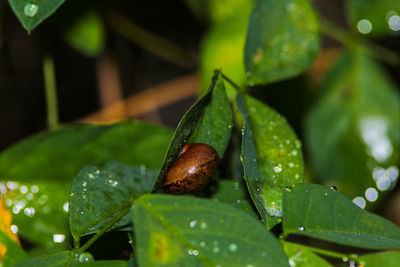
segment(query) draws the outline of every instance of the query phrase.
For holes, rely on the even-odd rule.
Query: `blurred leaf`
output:
[[[395,32],[400,30],[400,6],[398,0],[349,0],[345,1],[347,14],[351,27],[360,32],[366,34],[370,33],[371,35],[380,36],[390,34],[394,34]]]
[[[135,168],[116,162],[112,161],[98,166],[87,166],[80,171],[72,184],[70,199],[70,215],[69,219],[72,236],[77,239],[81,236],[99,231],[103,227],[123,211],[127,212],[134,199],[142,194],[151,192],[153,185],[158,173],[144,168]],[[112,227],[114,228],[128,224],[131,220],[131,215],[130,213]]]
[[[258,214],[255,213],[251,204],[248,200],[248,193],[246,185],[238,181],[222,180],[218,180],[218,190],[212,197],[213,200],[220,202],[226,203],[238,208],[244,210],[256,218],[258,218]]]
[[[208,13],[208,2],[203,0],[183,0],[190,9],[198,19],[204,23],[208,21],[209,14]]]
[[[231,206],[213,201],[189,197],[184,197],[161,195],[144,195],[136,201],[134,211],[134,225],[136,232],[138,262],[140,266],[215,266],[219,264],[223,266],[289,266],[288,261],[278,241],[263,227],[261,223],[244,212]]]
[[[126,122],[118,124],[105,126],[85,125],[70,125],[53,132],[43,132],[29,138],[4,151],[0,156],[0,176],[3,180],[0,185],[4,190],[2,196],[7,207],[14,213],[15,221],[21,235],[33,243],[37,243],[46,246],[61,245],[53,243],[53,235],[57,234],[67,236],[69,231],[67,223],[68,197],[71,183],[74,176],[85,165],[111,160],[118,160],[131,165],[141,166],[142,168],[155,169],[159,168],[172,133],[164,128],[139,122]]]
[[[65,31],[65,37],[68,42],[71,46],[87,56],[91,57],[96,56],[102,52],[104,48],[105,44],[105,31],[102,19],[97,11],[93,9],[89,9],[74,20],[69,22],[66,30]]]
[[[235,82],[240,85],[246,84],[246,79],[243,61],[243,53],[248,22],[248,18],[250,11],[245,9],[240,11],[233,17],[221,21],[209,29],[204,38],[202,44],[201,66],[202,90],[201,96],[203,95],[208,87],[209,83],[209,77],[211,77],[215,69],[221,69],[223,73],[229,77]],[[227,94],[230,99],[234,99],[236,91],[231,85],[226,84]]]
[[[205,143],[211,145],[218,153],[221,159],[229,142],[232,129],[232,113],[229,101],[227,97],[223,80],[221,76],[219,75],[214,86],[210,103],[206,106],[202,115],[197,123],[196,127],[191,136],[189,143]]]
[[[64,0],[43,0],[37,1],[15,0],[8,0],[9,3],[13,11],[18,18],[24,28],[29,32],[35,28],[48,17],[56,11],[64,2]]]
[[[72,255],[72,252],[68,251],[65,251],[60,253],[47,255],[39,256],[40,257],[29,258],[21,261],[17,263],[14,267],[45,267],[43,266],[50,267],[65,267],[69,259]]]
[[[304,235],[344,245],[370,249],[381,249],[396,248],[400,247],[400,228],[384,218],[366,211],[360,208],[353,203],[348,198],[332,189],[320,185],[303,183],[296,185],[291,192],[285,192],[283,196],[283,228],[285,234],[295,234]]]
[[[214,23],[217,23],[226,19],[231,19],[229,18],[237,17],[237,15],[245,10],[248,15],[253,5],[254,0],[207,0],[209,8],[211,18]],[[205,0],[200,0],[203,1]]]
[[[290,78],[299,74],[309,68],[317,55],[319,48],[319,22],[309,0],[284,0],[280,1],[268,0],[258,0],[251,14],[245,49],[245,65],[250,84],[262,84]]]
[[[176,128],[166,155],[165,156],[164,162],[153,189],[154,190],[158,189],[162,180],[164,177],[169,167],[178,157],[180,152],[183,147],[189,140],[193,132],[197,126],[201,117],[204,113],[205,108],[210,104],[213,94],[213,92],[218,82],[218,87],[222,85],[217,81],[222,78],[218,73],[213,76],[211,85],[208,92],[195,103],[191,107],[182,118]],[[219,141],[214,138],[213,140],[217,142]],[[223,142],[220,143],[222,146]]]
[[[251,97],[238,94],[237,99],[237,104],[245,122],[243,131],[242,146],[242,162],[247,184],[255,205],[268,228],[270,228],[281,220],[277,218],[282,216],[281,200],[283,191],[288,187],[292,187],[297,183],[303,181],[303,162],[300,142],[295,134],[285,119],[275,111],[264,104]]]
[[[111,260],[109,261],[100,261],[86,262],[77,264],[73,264],[73,266],[86,267],[126,267],[129,265],[127,265],[128,263],[124,261],[119,261],[115,260],[111,261]]]
[[[289,259],[289,262],[290,266],[303,267],[319,267],[323,266],[326,267],[333,266],[330,264],[322,258],[313,253],[308,247],[293,243],[287,242],[283,242],[283,248],[285,252]]]
[[[1,251],[1,255],[0,262],[2,267],[9,267],[13,266],[18,262],[28,257],[24,250],[14,241],[9,238],[3,231],[0,231],[0,239]]]
[[[371,59],[357,51],[347,51],[341,57],[337,64],[329,74],[321,90],[323,95],[308,115],[306,122],[306,136],[312,162],[319,179],[326,184],[336,184],[343,193],[349,197],[363,196],[366,188],[375,186],[382,191],[387,190],[395,185],[398,174],[397,164],[399,160],[400,134],[400,101],[395,85],[378,65]]]
[[[400,262],[400,252],[396,252],[392,251],[393,252],[385,252],[375,253],[365,254],[359,257],[358,262],[364,266],[373,267],[383,267],[381,266],[390,267],[398,267]]]

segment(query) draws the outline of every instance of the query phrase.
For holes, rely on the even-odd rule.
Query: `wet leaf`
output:
[[[52,132],[43,132],[26,139],[4,151],[0,156],[0,185],[3,189],[1,196],[6,205],[14,215],[14,223],[18,226],[20,234],[31,242],[45,247],[60,246],[65,246],[65,242],[61,244],[53,242],[53,234],[65,235],[67,241],[69,235],[67,205],[70,186],[77,172],[86,165],[111,160],[117,160],[130,165],[137,166],[142,165],[148,169],[156,169],[160,167],[172,133],[164,128],[140,122],[127,122],[117,124],[104,126],[86,125],[69,125]]]
[[[244,212],[229,205],[207,200],[190,197],[184,197],[161,195],[144,195],[136,201],[134,211],[134,225],[136,232],[136,237],[138,262],[140,266],[214,266],[218,265],[225,266],[289,266],[288,261],[279,243],[265,228],[261,223]]]
[[[389,252],[385,252],[375,253],[365,254],[359,257],[357,261],[359,263],[363,265],[363,266],[374,267],[383,267],[381,266],[390,267],[396,267],[399,265],[400,259],[400,252],[396,252],[393,251]]]
[[[248,77],[250,84],[264,84],[293,77],[308,69],[314,60],[319,50],[319,24],[316,14],[308,0],[283,0],[279,1],[269,0],[258,0],[251,14],[247,36],[245,51],[245,64]]]
[[[330,264],[322,258],[313,253],[307,246],[305,246],[298,244],[287,242],[283,242],[283,248],[285,252],[289,259],[289,262],[290,266],[303,267],[319,267],[323,266],[326,267],[333,266]]]
[[[2,267],[9,267],[13,266],[18,262],[28,257],[28,256],[25,252],[19,245],[19,244],[12,240],[2,231],[0,231],[0,244],[1,248],[0,251],[1,255],[0,262],[2,263]]]
[[[158,177],[154,186],[153,191],[159,188],[162,180],[166,173],[169,167],[178,157],[180,152],[183,147],[189,140],[193,132],[197,126],[201,117],[202,117],[206,108],[212,100],[214,90],[217,86],[220,87],[222,83],[218,82],[221,78],[219,72],[213,76],[211,85],[208,92],[203,96],[195,103],[191,107],[182,118],[177,127],[172,138],[167,154],[165,156],[164,162]],[[221,140],[217,140],[215,135],[211,135],[212,139],[206,142],[207,144],[210,142],[214,143],[219,144],[219,149],[223,148],[222,147],[225,139]],[[203,130],[199,130],[197,134],[202,135],[198,137],[203,138]],[[201,127],[210,127],[211,132],[211,125],[204,125],[204,123],[208,122],[203,120],[203,126]],[[214,112],[211,107],[210,113]],[[220,150],[219,153],[223,150]],[[223,138],[227,138],[226,136]]]
[[[53,254],[40,256],[23,260],[17,263],[14,267],[27,267],[25,266],[34,267],[44,267],[42,266],[51,267],[65,267],[65,266],[69,259],[72,255],[72,252],[68,251],[64,251],[64,252]]]
[[[283,228],[285,234],[295,234],[304,235],[344,245],[372,249],[383,249],[396,248],[400,247],[400,228],[389,221],[379,216],[364,210],[355,205],[354,203],[343,195],[332,189],[320,185],[303,183],[296,185],[291,192],[285,192],[283,198]]]
[[[256,214],[251,203],[249,201],[250,197],[248,193],[247,188],[245,184],[238,181],[222,180],[218,180],[218,188],[216,193],[212,197],[213,200],[220,202],[226,203],[238,208],[244,210],[256,218],[258,218],[258,214]]]
[[[378,36],[393,34],[400,30],[400,6],[397,0],[349,0],[345,2],[347,14],[350,24],[354,30],[362,33]]]
[[[250,194],[263,220],[269,228],[280,221],[277,218],[282,216],[281,200],[284,190],[293,186],[297,183],[303,181],[303,162],[300,142],[287,122],[285,118],[269,107],[249,96],[239,94],[237,98],[237,103],[244,120],[244,124],[242,144],[242,162],[246,180]]]
[[[197,123],[196,127],[191,136],[189,143],[206,143],[212,146],[218,153],[220,158],[222,158],[229,141],[232,129],[232,113],[229,101],[227,97],[223,79],[219,75],[215,84],[210,103],[206,106],[202,115]]]
[[[347,196],[351,198],[364,196],[366,189],[372,187],[382,191],[390,190],[396,183],[399,171],[396,166],[400,157],[400,99],[395,86],[381,67],[370,58],[358,51],[346,51],[329,74],[321,89],[323,94],[307,116],[306,125],[306,133],[311,159],[319,180],[327,185],[335,184]],[[368,200],[375,201],[374,197]]]
[[[71,232],[75,239],[78,239],[80,236],[96,232],[123,212],[127,213],[134,200],[142,194],[151,192],[153,185],[158,173],[157,171],[146,170],[146,167],[132,167],[113,161],[97,166],[88,166],[82,169],[74,180],[72,185],[69,203],[70,209],[70,215],[69,219]],[[126,225],[131,222],[131,214],[128,214],[116,223],[110,229]]]
[[[15,0],[8,0],[9,3],[14,13],[17,17],[21,23],[24,28],[29,32],[35,28],[48,17],[56,11],[64,2],[64,0],[43,0],[37,1]]]

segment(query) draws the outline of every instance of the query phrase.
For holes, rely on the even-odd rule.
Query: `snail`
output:
[[[219,157],[217,152],[214,148],[207,144],[201,143],[186,144],[181,151],[179,156],[171,165],[165,175],[162,184],[164,189],[174,193],[196,191],[202,188],[209,180],[215,171],[219,162]]]

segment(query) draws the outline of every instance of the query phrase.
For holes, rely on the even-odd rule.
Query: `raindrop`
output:
[[[214,253],[218,253],[220,249],[218,248],[220,247],[216,246],[213,248],[213,251]]]
[[[85,262],[89,262],[94,261],[94,260],[93,256],[89,253],[85,252],[85,253],[80,254],[78,260],[80,260],[78,261],[82,263]]]
[[[95,177],[92,173],[88,173],[88,175],[89,179],[93,179],[91,180],[95,179]]]
[[[36,193],[40,192],[39,191],[39,187],[35,185],[31,186],[31,192]]]
[[[274,165],[273,169],[275,173],[278,173],[282,171],[282,167],[281,164],[279,164],[275,166]]]
[[[235,252],[237,249],[238,248],[236,244],[235,243],[231,243],[229,246],[229,250],[232,252]]]
[[[337,191],[337,187],[334,185],[332,185],[328,188],[335,191]]]
[[[197,223],[197,220],[191,220],[189,223],[190,228],[194,228]]]
[[[110,185],[114,187],[118,185],[118,181],[117,181],[110,179],[109,178],[108,182]]]
[[[24,214],[29,217],[33,217],[35,213],[35,209],[32,207],[28,208],[25,208],[24,210]]]
[[[11,225],[11,227],[10,227],[12,232],[15,234],[17,234],[19,229],[18,228],[16,225]]]
[[[205,241],[202,241],[199,243],[200,247],[205,247],[206,244]]]
[[[286,187],[285,190],[285,192],[292,192],[292,189],[290,187]]]
[[[69,211],[69,202],[65,202],[67,203],[64,203],[63,208],[64,211],[67,212]]]
[[[37,5],[33,3],[28,3],[26,4],[25,4],[24,8],[24,12],[25,16],[32,18],[37,14],[39,9],[38,5]]]
[[[24,185],[20,187],[20,191],[23,195],[24,194],[28,192],[28,187]]]
[[[247,264],[246,267],[254,267],[254,265],[252,264]]]
[[[298,140],[296,140],[295,143],[296,148],[300,149],[301,147],[301,142]]]
[[[372,202],[376,201],[378,197],[378,193],[376,189],[371,187],[369,188],[365,191],[365,196],[368,201]]]
[[[294,163],[290,163],[288,164],[290,168],[293,168],[294,167]]]
[[[291,153],[292,156],[297,156],[298,153],[297,150],[293,150]]]
[[[392,15],[388,20],[388,24],[390,29],[394,31],[399,31],[400,29],[400,19],[399,15]]]
[[[86,187],[87,186],[87,182],[85,180],[82,184],[83,187]]]
[[[65,238],[65,235],[61,234],[54,234],[53,237],[53,242],[56,243],[60,243],[64,242]]]
[[[146,166],[144,165],[140,165],[140,172],[142,175],[145,174],[146,170]]]
[[[188,252],[189,255],[198,256],[199,255],[199,251],[195,249],[191,250],[193,249],[189,249]]]
[[[364,209],[366,205],[366,200],[362,197],[357,197],[355,198],[351,201],[362,209]]]
[[[363,34],[369,34],[372,30],[372,25],[370,21],[366,19],[363,19],[358,22],[357,27],[358,31]]]
[[[10,181],[8,183],[7,181],[7,186],[10,190],[14,190],[18,188],[19,187],[18,183]]]
[[[298,228],[299,231],[304,231],[305,229],[305,228],[301,226],[299,227]]]
[[[47,201],[48,200],[48,196],[46,195],[42,195],[39,199],[38,201],[40,205],[44,205]]]

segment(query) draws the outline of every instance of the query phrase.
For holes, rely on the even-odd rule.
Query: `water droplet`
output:
[[[90,262],[94,261],[94,260],[93,256],[89,253],[87,252],[83,252],[85,253],[80,254],[78,260],[80,260],[78,261],[82,263],[85,262]]]
[[[358,22],[357,27],[358,31],[363,34],[369,34],[372,30],[372,24],[369,20],[365,19],[363,19]]]
[[[29,207],[24,209],[24,214],[29,217],[33,217],[35,213],[35,209],[33,207]]]
[[[87,186],[87,182],[85,180],[82,184],[83,187],[86,187]]]
[[[199,247],[205,247],[206,244],[205,241],[200,241],[199,245],[201,246]]]
[[[38,193],[39,191],[39,187],[35,185],[32,185],[31,188],[31,192],[34,193]]]
[[[304,231],[305,229],[305,228],[301,226],[299,227],[298,228],[299,231]]]
[[[20,187],[20,191],[23,195],[24,194],[28,192],[28,187],[24,185]]]
[[[56,243],[60,243],[64,242],[65,238],[65,235],[61,234],[54,234],[53,237],[53,242]]]
[[[247,264],[246,267],[254,267],[254,265],[252,264]]]
[[[189,249],[188,252],[189,255],[198,256],[199,255],[199,251],[195,249]]]
[[[292,162],[288,164],[290,168],[293,168],[294,166],[294,162],[293,164]]]
[[[282,171],[282,167],[281,164],[279,164],[275,166],[274,165],[273,169],[275,173],[278,173]]]
[[[376,189],[371,187],[369,188],[365,191],[365,196],[368,201],[372,202],[376,201],[378,197],[378,193]]]
[[[67,212],[69,211],[69,202],[65,202],[67,203],[64,203],[63,208],[64,211]]]
[[[146,166],[145,165],[141,165],[140,168],[140,172],[141,174],[145,174],[146,170]]]
[[[220,249],[218,246],[214,246],[216,247],[213,247],[213,251],[214,253],[218,253]]]
[[[332,185],[328,188],[335,191],[337,191],[337,187],[334,185]]]
[[[110,179],[109,178],[108,182],[110,185],[114,187],[118,185],[118,181],[117,181]]]
[[[18,228],[16,225],[11,225],[11,227],[10,227],[12,232],[15,234],[17,234],[19,229]]]
[[[347,262],[348,260],[348,258],[347,257],[343,257],[342,260],[343,262]]]
[[[37,5],[33,3],[28,3],[26,4],[25,4],[24,8],[24,12],[25,16],[32,18],[37,14],[39,9],[38,5]]]
[[[229,250],[232,252],[235,252],[237,249],[238,248],[236,244],[235,243],[231,243],[229,246]]]
[[[296,156],[297,156],[298,153],[297,150],[292,150],[291,155]]]
[[[285,190],[285,192],[292,192],[292,189],[290,187],[286,187]]]
[[[238,198],[236,201],[237,204],[240,204],[241,202],[240,198],[239,200]]]
[[[197,223],[197,220],[191,220],[189,223],[190,228],[194,228]]]
[[[236,192],[237,191],[240,189],[239,183],[235,183],[233,186],[233,188]]]

